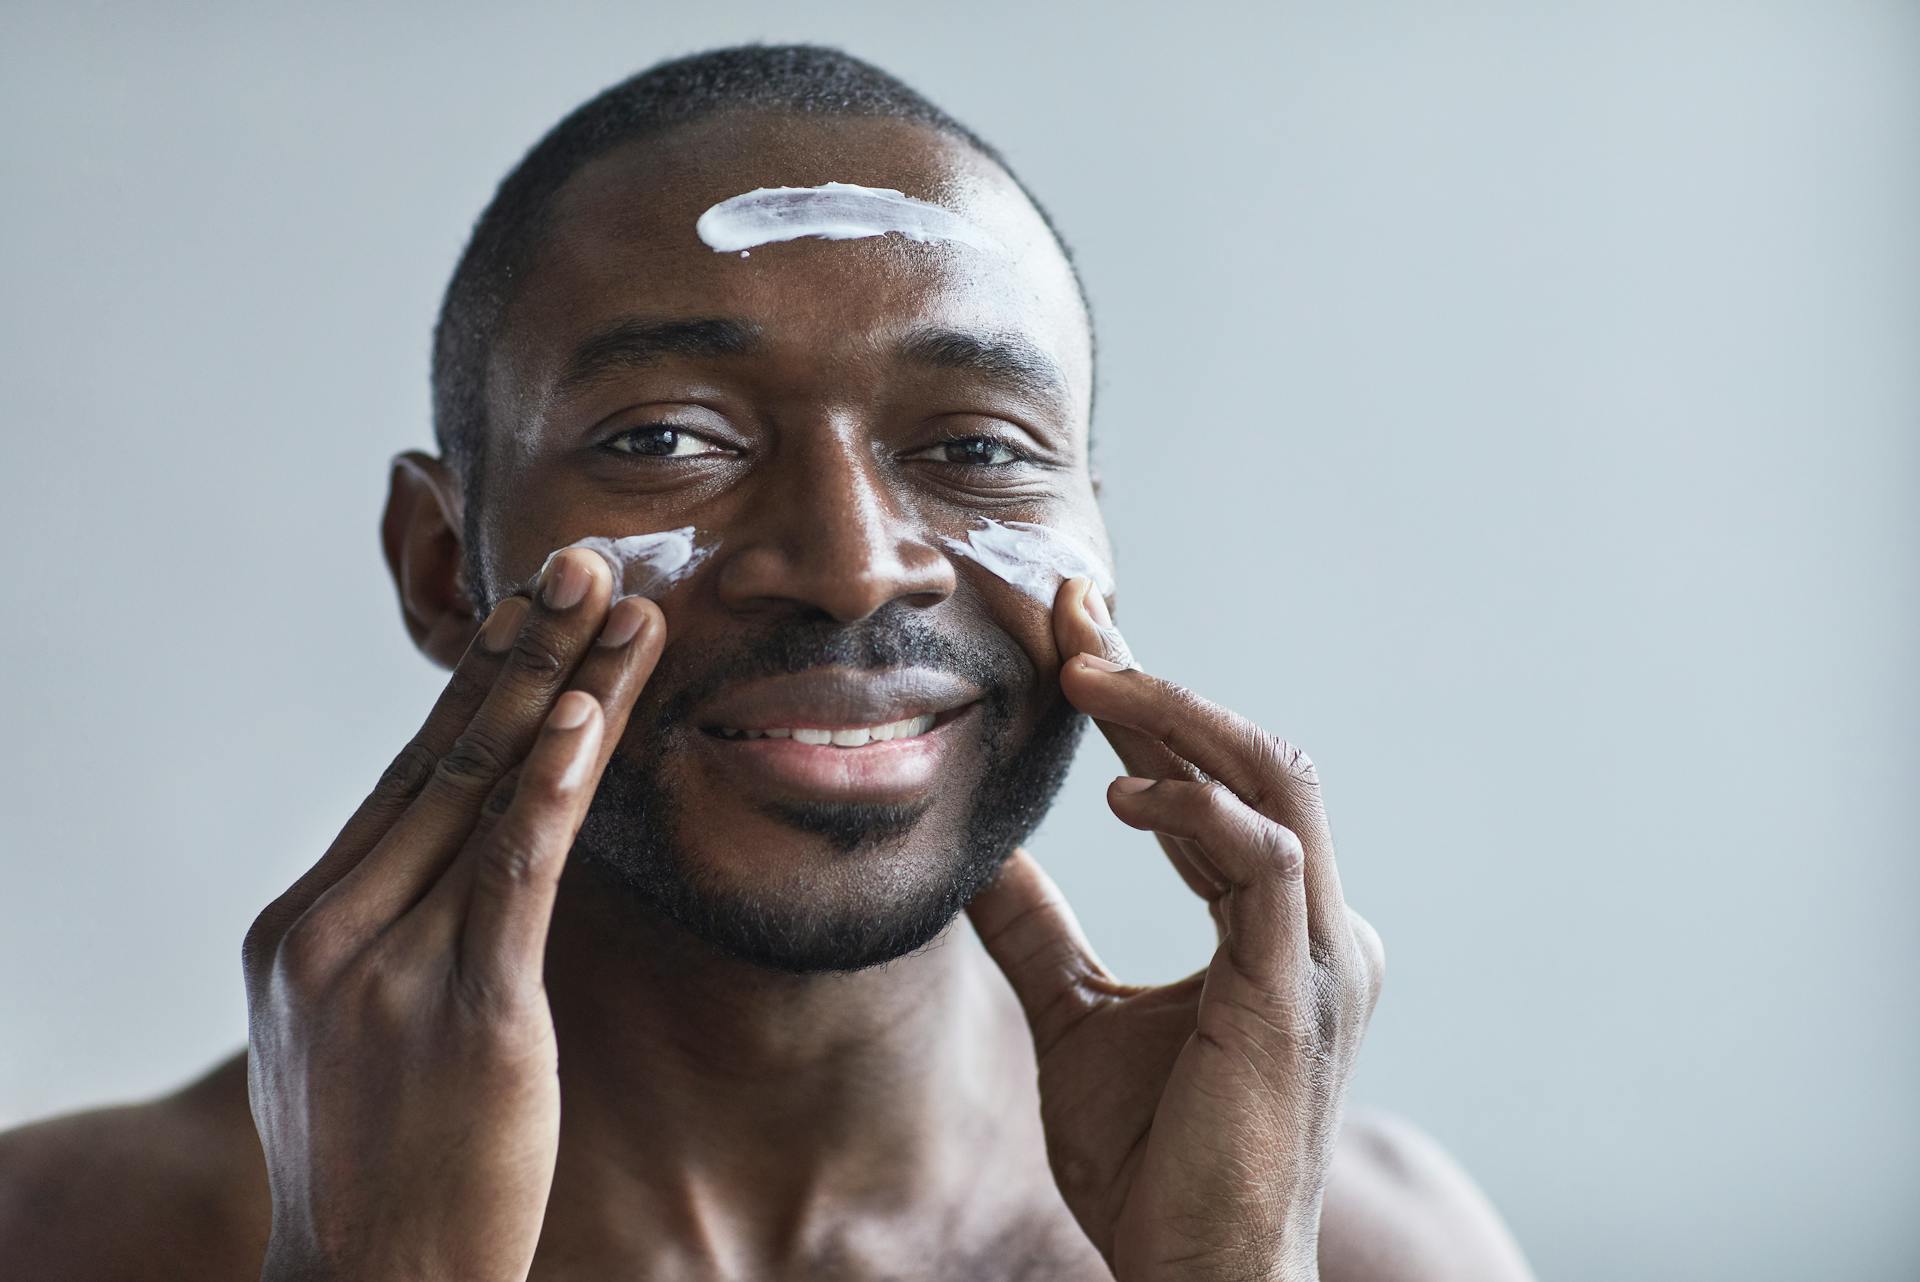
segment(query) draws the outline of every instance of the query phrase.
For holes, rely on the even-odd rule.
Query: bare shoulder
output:
[[[1403,1118],[1382,1111],[1350,1113],[1345,1123],[1324,1197],[1320,1242],[1321,1273],[1326,1282],[1531,1282],[1534,1276],[1517,1243],[1486,1196],[1433,1138]]]
[[[56,1277],[81,1282],[111,1279],[258,1279],[270,1216],[264,1166],[247,1107],[244,1055],[229,1059],[198,1080],[162,1098],[49,1118],[0,1134],[0,1255],[23,1277]]]

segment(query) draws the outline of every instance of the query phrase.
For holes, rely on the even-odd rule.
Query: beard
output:
[[[672,922],[719,953],[767,969],[794,974],[858,971],[904,956],[938,937],[1044,817],[1063,783],[1087,721],[1056,689],[1022,740],[1013,738],[1022,697],[1032,691],[1039,676],[1017,642],[996,628],[958,641],[900,602],[850,626],[827,619],[792,620],[716,655],[707,645],[664,655],[630,720],[628,733],[609,761],[570,856],[608,887]],[[872,872],[880,887],[838,903],[801,894],[748,892],[719,884],[678,838],[684,816],[664,770],[674,735],[704,733],[687,719],[693,708],[731,682],[828,666],[881,669],[905,664],[963,675],[984,692],[976,710],[984,764],[959,826],[931,877],[916,879]],[[841,861],[912,842],[940,798],[905,804],[829,801],[760,803],[760,811],[801,837],[821,839]]]

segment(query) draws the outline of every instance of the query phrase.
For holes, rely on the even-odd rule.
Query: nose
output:
[[[789,444],[780,463],[769,463],[732,538],[723,536],[717,584],[723,602],[732,610],[805,607],[846,623],[857,622],[896,600],[925,607],[950,597],[956,588],[956,568],[900,492],[903,482],[891,474],[891,464],[878,456],[866,431],[834,432],[820,425],[805,444]]]

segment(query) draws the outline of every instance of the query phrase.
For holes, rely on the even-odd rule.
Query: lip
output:
[[[837,729],[884,724],[928,713],[943,714],[980,699],[984,692],[968,681],[945,672],[923,668],[899,668],[876,670],[830,667],[752,681],[729,688],[694,710],[689,720],[703,732],[721,729],[760,730],[775,728],[814,728]]]
[[[696,710],[689,720],[698,728],[694,745],[717,772],[733,777],[746,791],[815,799],[902,801],[921,797],[939,780],[966,732],[983,692],[961,678],[928,669],[866,670],[827,668],[746,683],[731,689]],[[801,743],[790,738],[721,738],[718,729],[820,728],[837,729],[882,724],[928,713],[936,714],[934,725],[920,735],[850,747]]]

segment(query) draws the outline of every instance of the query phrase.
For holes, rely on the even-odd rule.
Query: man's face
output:
[[[1111,560],[1087,465],[1090,335],[1068,267],[1037,213],[1005,174],[963,145],[902,121],[729,116],[705,121],[594,161],[564,187],[496,345],[489,381],[490,436],[466,556],[483,605],[530,577],[552,549],[589,535],[621,536],[692,526],[711,554],[659,600],[668,622],[666,648],[598,791],[574,858],[725,952],[795,971],[861,968],[917,948],[947,924],[1051,803],[1083,724],[1060,695],[1048,606],[949,550],[985,519],[1046,524]],[[695,219],[712,204],[756,188],[832,182],[896,189],[960,212],[1006,251],[889,236],[837,241],[807,238],[717,254],[695,236]],[[934,726],[910,737],[847,747],[737,732],[883,725],[931,713]]]

